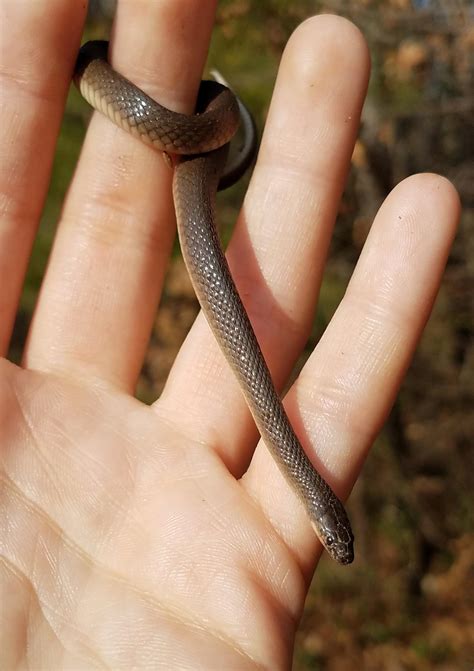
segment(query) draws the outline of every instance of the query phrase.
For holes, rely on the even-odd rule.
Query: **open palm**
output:
[[[174,231],[169,168],[160,156],[95,114],[66,203],[20,369],[4,359],[0,361],[1,517],[0,665],[1,669],[178,668],[206,669],[289,668],[294,634],[320,549],[305,514],[257,437],[248,410],[203,318],[199,316],[174,366],[162,397],[150,408],[132,397],[155,314]],[[363,38],[352,25],[335,17],[320,17],[304,23],[291,38],[283,58],[256,169],[227,256],[276,382],[282,387],[305,341],[312,321],[327,247],[355,138],[370,66]],[[459,206],[452,185],[436,175],[419,175],[401,183],[382,206],[344,298],[330,325],[286,399],[289,415],[311,458],[341,497],[348,493],[376,433],[383,423],[431,308],[455,228]],[[1,104],[0,353],[6,353],[23,279],[49,179],[55,140],[83,27],[84,9],[76,0],[39,0],[33,4],[7,0],[1,4],[2,38]],[[170,108],[191,112],[205,59],[215,8],[215,1],[141,3],[121,0],[118,4],[112,49],[113,66]]]

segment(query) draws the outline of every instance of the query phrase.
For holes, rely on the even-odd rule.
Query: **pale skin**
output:
[[[95,113],[66,202],[20,368],[2,358],[0,365],[1,532],[0,667],[7,669],[287,669],[291,664],[294,636],[321,549],[302,508],[257,437],[245,403],[201,315],[178,355],[163,395],[151,408],[132,397],[156,312],[175,229],[170,191],[171,170],[163,158]],[[283,55],[259,157],[227,256],[276,382],[282,386],[302,349],[313,319],[323,266],[358,127],[369,74],[369,59],[364,39],[353,25],[334,16],[310,19],[294,32]],[[426,174],[411,177],[396,187],[379,211],[345,296],[320,343],[285,399],[289,415],[310,457],[343,499],[348,495],[374,439],[387,416],[436,296],[460,213],[455,189],[441,176]],[[86,11],[77,0],[0,1],[1,43],[0,100],[1,104],[0,353],[5,357],[25,271],[48,184],[55,142]],[[112,54],[114,66],[169,108],[191,113],[213,23],[215,2],[207,0],[120,0],[114,26]]]

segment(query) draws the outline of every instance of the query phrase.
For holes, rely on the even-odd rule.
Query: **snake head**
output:
[[[319,516],[317,521],[313,521],[312,525],[317,534],[320,541],[330,556],[338,562],[345,565],[351,563],[354,558],[354,553],[353,544],[354,538],[351,529],[350,524],[342,504],[336,498],[323,514]]]

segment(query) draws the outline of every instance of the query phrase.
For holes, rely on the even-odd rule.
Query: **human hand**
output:
[[[0,434],[2,454],[0,668],[181,668],[206,669],[287,668],[291,662],[293,639],[320,548],[303,510],[256,436],[248,410],[202,316],[198,318],[174,366],[162,397],[150,408],[132,398],[155,313],[174,232],[169,169],[160,156],[95,114],[66,203],[20,369],[3,359],[0,365]],[[277,383],[282,386],[306,339],[312,320],[326,252],[357,130],[369,69],[366,46],[358,31],[344,20],[326,16],[308,21],[296,31],[285,52],[256,169],[229,250],[230,265]],[[310,456],[341,497],[347,495],[374,438],[388,412],[430,310],[454,233],[460,204],[451,185],[436,175],[419,175],[400,184],[380,209],[341,306],[286,399],[288,413]],[[50,174],[54,146],[84,20],[84,9],[74,0],[46,0],[25,4],[12,0],[2,4],[3,34],[1,190],[3,197],[0,255],[0,345],[5,355],[23,278]],[[201,74],[213,21],[214,3],[143,3],[121,0],[115,21],[112,64],[166,106],[190,113]]]

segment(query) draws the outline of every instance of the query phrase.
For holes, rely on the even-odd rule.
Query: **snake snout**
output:
[[[318,518],[318,524],[312,524],[319,538],[325,549],[331,557],[341,564],[346,565],[352,563],[354,556],[354,539],[349,525],[345,524],[341,514],[345,515],[345,511],[340,503],[341,510],[335,511],[331,508]]]

